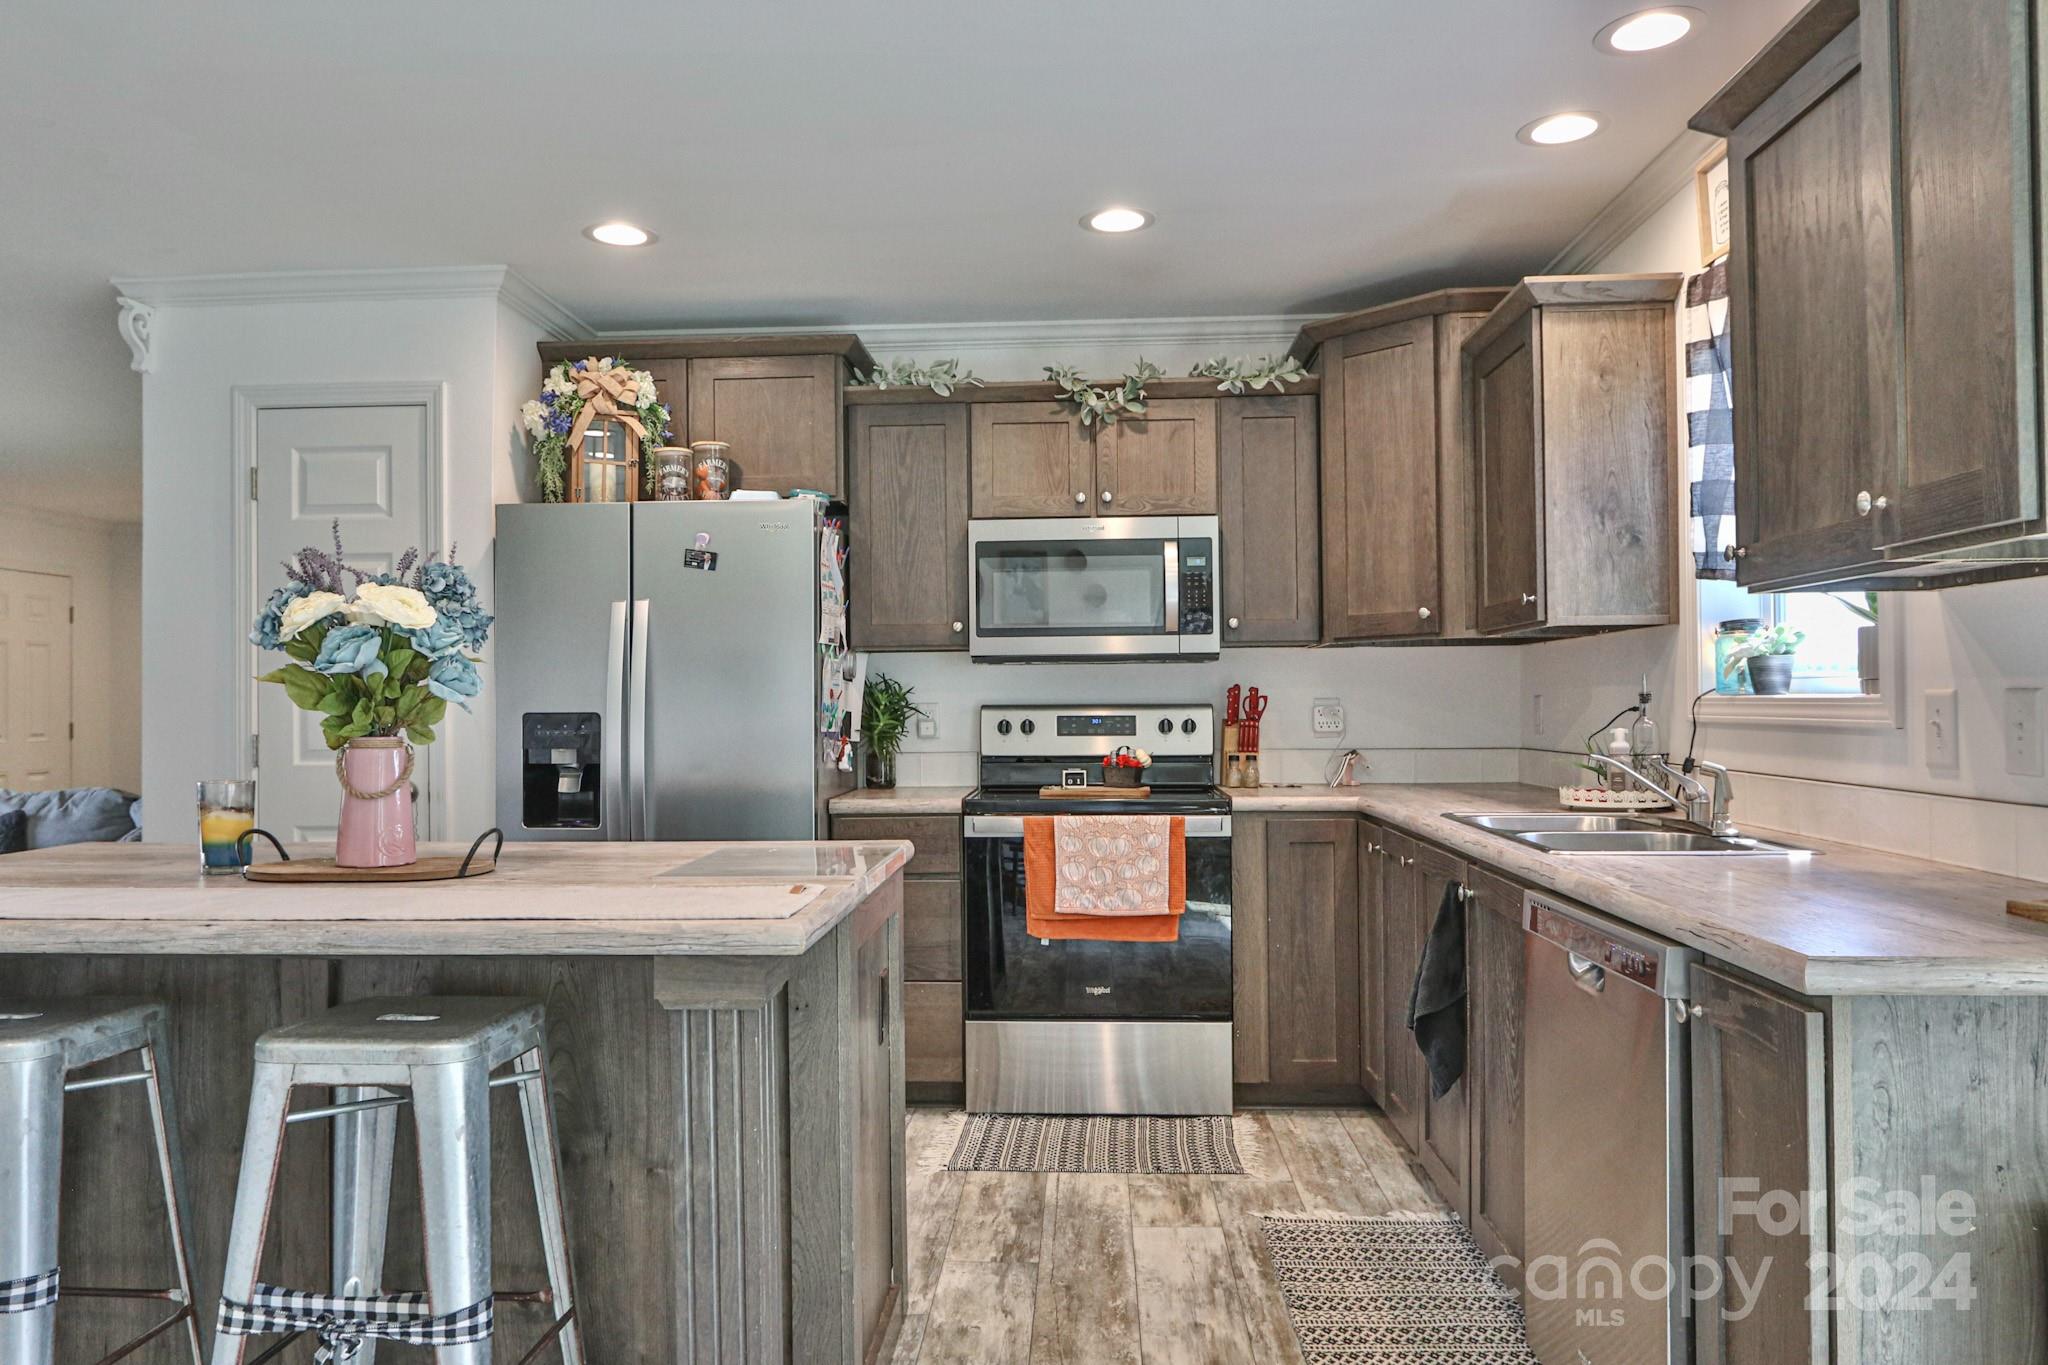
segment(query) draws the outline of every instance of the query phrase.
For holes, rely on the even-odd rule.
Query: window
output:
[[[1720,720],[1883,722],[1899,724],[1897,686],[1888,684],[1887,673],[1895,677],[1900,664],[1902,631],[1896,607],[1887,612],[1888,596],[1856,591],[1753,594],[1726,580],[1697,580],[1700,691],[1716,688],[1716,629],[1723,621],[1755,619],[1764,626],[1783,625],[1804,634],[1793,656],[1790,694],[1766,698],[1729,690],[1741,682],[1742,669],[1719,681],[1720,694],[1703,703],[1702,713]]]

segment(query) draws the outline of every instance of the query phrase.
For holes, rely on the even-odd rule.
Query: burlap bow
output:
[[[636,412],[642,401],[633,373],[618,366],[602,366],[595,357],[586,360],[582,371],[570,370],[570,376],[575,382],[577,395],[584,401],[574,420],[567,442],[569,450],[580,449],[580,444],[592,420],[601,417],[616,421],[633,433],[637,447],[646,441],[647,431]]]

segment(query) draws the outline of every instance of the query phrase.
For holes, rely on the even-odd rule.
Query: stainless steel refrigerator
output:
[[[664,502],[564,505],[508,504],[496,508],[494,636],[498,823],[511,840],[804,840],[825,837],[825,803],[852,780],[837,770],[821,732],[821,506],[808,498],[769,502]]]

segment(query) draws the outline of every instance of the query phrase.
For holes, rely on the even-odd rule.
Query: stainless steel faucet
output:
[[[1647,791],[1669,802],[1683,813],[1682,822],[1717,837],[1730,837],[1739,833],[1728,812],[1734,795],[1731,777],[1725,766],[1695,759],[1692,766],[1707,773],[1713,780],[1711,787],[1658,756],[1648,755],[1646,763],[1672,784],[1670,790],[1629,765],[1607,755],[1594,753],[1587,756],[1596,764],[1618,772]]]

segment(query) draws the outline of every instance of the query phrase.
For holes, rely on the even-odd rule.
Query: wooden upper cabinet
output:
[[[1151,399],[1144,417],[1126,417],[1096,430],[1093,509],[1102,516],[1213,515],[1217,510],[1217,403],[1215,399]]]
[[[1728,271],[1736,477],[1737,579],[1746,586],[1790,585],[1881,566],[1879,529],[1891,514],[1874,510],[1872,490],[1886,486],[1894,444],[1887,402],[1872,403],[1865,189],[1861,174],[1865,92],[1857,25],[1852,23],[1729,136],[1732,243]],[[1724,540],[1733,545],[1735,527],[1724,527]]]
[[[977,518],[1071,516],[1092,515],[1094,450],[1090,434],[1070,408],[1055,402],[998,402],[970,404],[971,432],[972,515]]]
[[[1865,0],[1860,21],[1866,152],[1879,192],[1889,199],[1891,273],[1877,276],[1891,291],[1897,375],[1875,374],[1878,393],[1895,392],[1903,425],[1893,484],[1874,490],[1891,501],[1890,545],[1924,548],[1983,541],[2042,528],[2036,178],[2033,6],[2009,0]]]
[[[1446,557],[1469,555],[1465,422],[1460,402],[1460,342],[1507,293],[1503,290],[1454,290],[1413,298],[1318,323],[1302,332],[1295,354],[1314,353],[1321,385],[1322,638],[1334,642],[1469,637],[1473,632],[1469,574],[1462,562],[1448,567]]]
[[[1226,397],[1217,401],[1216,488],[1221,544],[1220,618],[1224,645],[1311,643],[1320,637],[1320,595],[1317,400],[1307,395]]]
[[[1766,1227],[1772,1220],[1738,1212],[1723,1218],[1724,1204],[1748,1191],[1818,1197],[1830,1209],[1827,1128],[1828,1107],[1824,1017],[1819,1011],[1712,967],[1694,966],[1690,980],[1697,1015],[1688,1026],[1691,1061],[1694,1253],[1710,1264],[1752,1267],[1770,1264],[1796,1271],[1829,1250],[1827,1217],[1779,1233]],[[1747,1305],[1730,1288],[1699,1304],[1693,1316],[1699,1365],[1823,1365],[1830,1359],[1829,1314],[1809,1311],[1805,1301],[1815,1281],[1797,1273],[1767,1278]]]
[[[738,487],[787,493],[798,488],[818,489],[839,497],[845,494],[841,395],[845,365],[838,355],[694,358],[689,365],[688,429],[691,442],[711,440],[729,443]]]
[[[1676,619],[1678,546],[1674,486],[1676,471],[1677,348],[1674,305],[1682,279],[1674,274],[1531,278],[1518,286],[1465,343],[1472,417],[1475,579],[1481,632],[1559,635],[1670,623]]]
[[[851,490],[849,512],[851,636],[859,649],[966,649],[967,642],[968,411],[965,404],[859,406],[852,410]]]

